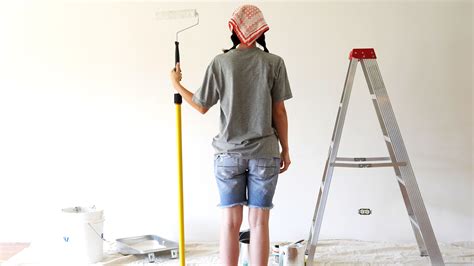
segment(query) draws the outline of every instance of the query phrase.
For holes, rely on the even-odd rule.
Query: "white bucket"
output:
[[[103,210],[99,210],[94,207],[75,207],[62,209],[63,240],[62,241],[64,245],[63,254],[65,259],[72,261],[84,263],[95,263],[101,261],[103,257],[103,224],[104,220],[103,215]]]

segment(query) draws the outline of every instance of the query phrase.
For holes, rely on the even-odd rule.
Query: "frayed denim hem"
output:
[[[273,204],[269,207],[265,207],[253,205],[248,205],[249,208],[255,208],[267,210],[271,210],[274,206]]]
[[[242,201],[244,202],[235,203],[227,205],[220,205],[222,204],[217,205],[217,207],[222,208],[228,208],[241,205],[242,206],[247,206],[247,201]]]

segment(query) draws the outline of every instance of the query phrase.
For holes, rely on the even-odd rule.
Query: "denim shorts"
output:
[[[214,167],[217,184],[220,196],[220,207],[230,207],[238,205],[246,205],[250,207],[258,208],[271,209],[273,206],[272,200],[275,192],[280,168],[280,158],[245,159],[227,154],[220,154],[215,156],[215,160]]]

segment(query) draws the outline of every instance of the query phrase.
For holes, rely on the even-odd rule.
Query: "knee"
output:
[[[228,231],[239,231],[242,223],[242,211],[238,209],[234,210],[228,210],[224,215],[222,222],[222,226]]]
[[[249,223],[251,230],[258,228],[264,228],[268,227],[268,218],[267,220],[263,219],[250,219]]]
[[[222,226],[228,231],[239,231],[241,226],[242,220],[243,219],[224,219]]]
[[[254,228],[264,227],[264,228],[268,227],[269,221],[269,216],[267,212],[265,211],[260,210],[251,211],[251,212],[249,216],[249,224],[251,229]]]

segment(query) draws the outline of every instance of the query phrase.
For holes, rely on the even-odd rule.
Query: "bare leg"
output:
[[[239,205],[223,209],[222,215],[222,219],[220,239],[220,258],[223,265],[233,266],[238,264],[239,250],[239,235],[240,227],[242,222],[243,210],[243,206]]]
[[[249,212],[250,236],[250,259],[251,265],[260,266],[264,266],[268,265],[269,249],[269,216],[270,210],[266,209],[254,208],[249,208]]]

